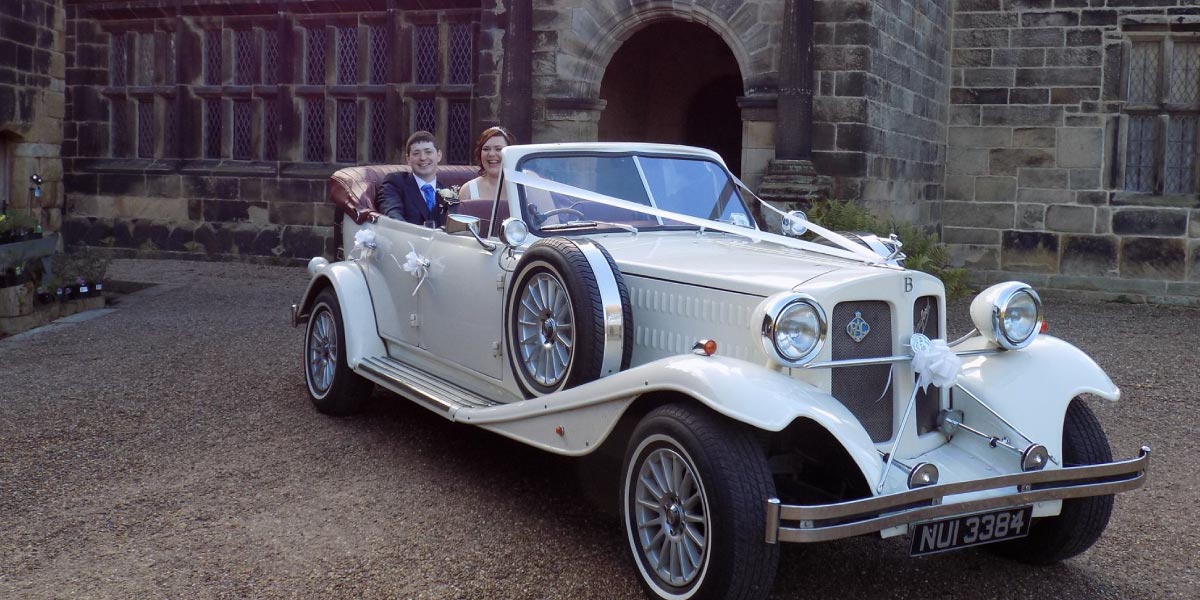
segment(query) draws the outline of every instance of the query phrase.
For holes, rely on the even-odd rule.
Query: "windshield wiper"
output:
[[[570,221],[566,223],[547,225],[541,226],[539,230],[546,231],[550,231],[574,229],[585,229],[596,228],[600,226],[607,226],[622,229],[630,232],[636,235],[639,230],[635,227],[627,224],[603,221],[589,220],[585,221]]]

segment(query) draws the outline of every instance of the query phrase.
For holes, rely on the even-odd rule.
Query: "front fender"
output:
[[[1033,441],[1045,445],[1052,455],[1061,457],[1063,424],[1068,404],[1080,394],[1092,394],[1111,401],[1120,398],[1120,392],[1107,375],[1087,354],[1064,340],[1041,334],[1030,346],[1022,350],[966,358],[959,379],[959,384],[980,398]],[[964,411],[966,422],[989,422],[993,419],[969,398],[956,395],[955,408]],[[969,343],[955,350],[971,349]]]
[[[341,308],[345,340],[347,365],[355,370],[362,358],[387,355],[383,340],[378,335],[373,304],[365,277],[357,263],[348,260],[323,264],[318,263],[310,264],[310,271],[313,275],[297,311],[298,315],[307,316],[317,295],[324,287],[333,286]]]
[[[808,418],[827,429],[844,447],[869,480],[877,479],[883,467],[874,444],[859,422],[844,405],[811,385],[782,373],[743,360],[719,356],[707,357],[689,354],[664,358],[573,388],[535,399],[480,409],[462,409],[453,414],[453,419],[482,426],[556,453],[575,455],[586,453],[597,447],[612,430],[624,409],[634,397],[657,391],[670,391],[687,395],[722,415],[760,429],[773,432],[781,431],[798,418]],[[621,410],[609,411],[603,424],[596,422],[595,405],[622,402]],[[568,435],[553,435],[555,424],[564,424],[566,431],[588,431],[576,439]],[[547,419],[537,434],[528,431],[522,421]]]

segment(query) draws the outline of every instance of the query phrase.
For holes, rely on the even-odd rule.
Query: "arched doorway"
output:
[[[681,21],[665,21],[645,27],[625,41],[609,62],[601,83],[600,96],[607,104],[600,118],[598,136],[601,141],[636,141],[685,144],[709,148],[719,153],[734,173],[740,175],[742,127],[740,113],[736,100],[743,92],[742,79],[735,57],[723,40],[714,32],[703,25]]]

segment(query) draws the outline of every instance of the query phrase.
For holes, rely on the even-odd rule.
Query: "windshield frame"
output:
[[[638,151],[627,150],[614,152],[585,150],[571,152],[557,151],[534,152],[521,157],[512,170],[521,172],[528,161],[547,157],[568,158],[632,158],[640,181],[650,202],[650,207],[656,208],[653,192],[638,158],[669,159],[704,162],[716,166],[726,177],[734,195],[746,209],[746,216],[750,225],[749,229],[760,230],[751,206],[737,184],[737,179],[723,162],[703,156],[668,152]],[[605,226],[603,222],[597,222],[594,227],[583,226],[543,232],[529,213],[525,185],[518,185],[515,201],[519,204],[511,214],[519,214],[531,233],[539,237],[554,236],[583,235],[598,233],[627,232],[625,228]],[[678,225],[662,225],[659,217],[659,226],[639,227],[637,231],[697,231],[702,228],[690,224]]]

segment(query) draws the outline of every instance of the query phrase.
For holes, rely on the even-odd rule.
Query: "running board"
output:
[[[473,409],[486,408],[501,404],[389,357],[379,356],[366,358],[360,361],[357,369],[358,373],[395,393],[408,397],[429,409],[447,418],[453,418],[454,413],[463,408]]]

